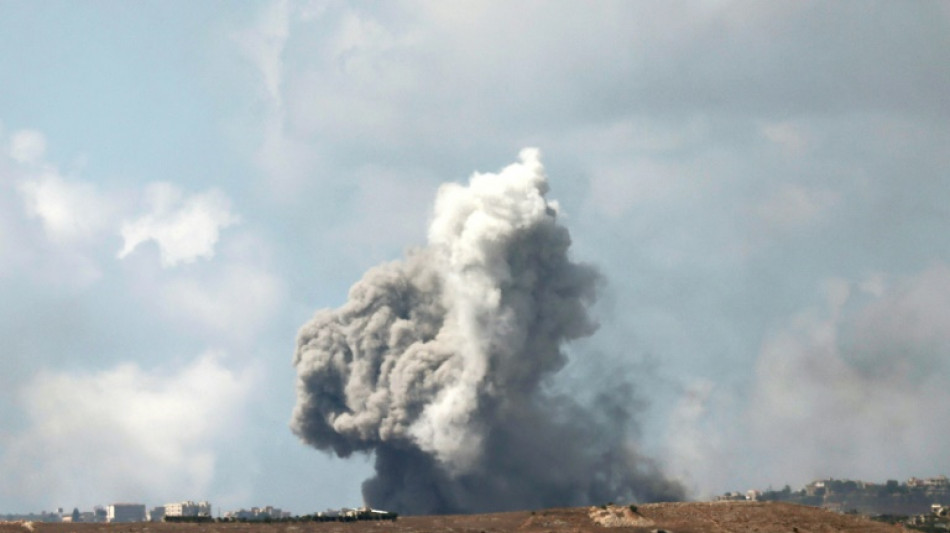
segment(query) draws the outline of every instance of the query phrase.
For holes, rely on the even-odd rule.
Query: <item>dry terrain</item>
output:
[[[732,502],[709,503],[669,503],[640,505],[635,513],[626,507],[594,508],[573,508],[471,515],[401,517],[396,522],[304,523],[248,523],[180,524],[165,523],[91,524],[0,523],[0,533],[304,533],[356,533],[379,532],[431,533],[554,532],[618,532],[724,533],[729,532],[792,533],[832,533],[843,532],[894,533],[904,530],[899,527],[878,523],[859,516],[839,514],[816,508],[784,503]]]

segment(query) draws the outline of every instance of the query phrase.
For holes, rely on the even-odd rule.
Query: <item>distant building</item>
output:
[[[746,501],[746,496],[739,492],[729,492],[717,497],[717,501]]]
[[[804,488],[806,495],[811,496],[821,496],[825,494],[826,490],[826,485],[825,480],[816,480],[811,483],[807,484]]]
[[[166,511],[165,506],[156,506],[149,511],[148,518],[149,522],[161,522],[166,515]]]
[[[908,488],[921,489],[932,489],[945,490],[950,488],[950,481],[944,474],[939,476],[922,479],[914,477],[909,478],[906,484]]]
[[[165,504],[164,508],[165,516],[170,517],[208,517],[212,516],[211,504],[206,501],[197,502],[191,501],[186,501],[182,502]]]
[[[108,506],[107,511],[107,521],[111,523],[120,522],[143,522],[146,518],[145,504],[125,503],[117,503]]]
[[[928,478],[924,481],[924,485],[928,487],[941,488],[946,488],[950,487],[950,480],[944,475]]]
[[[250,509],[240,509],[236,511],[230,511],[225,514],[225,518],[231,518],[241,520],[257,520],[276,519],[289,518],[291,513],[272,506],[266,506],[264,507],[253,507]]]

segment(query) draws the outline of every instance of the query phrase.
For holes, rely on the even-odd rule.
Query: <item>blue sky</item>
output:
[[[338,307],[366,269],[423,243],[437,186],[509,165],[523,147],[537,146],[574,242],[573,258],[594,264],[607,280],[597,307],[600,331],[570,347],[573,361],[558,385],[583,396],[611,371],[634,383],[642,399],[636,441],[699,498],[728,490],[793,484],[829,476],[877,480],[950,473],[944,444],[950,435],[950,246],[946,200],[950,197],[949,10],[943,2],[721,2],[388,2],[5,2],[0,5],[0,336],[0,476],[0,513],[135,500],[151,504],[206,498],[224,509],[273,503],[299,513],[360,503],[359,484],[372,470],[366,458],[336,459],[302,445],[287,428],[295,397],[292,358],[296,331],[318,308]]]

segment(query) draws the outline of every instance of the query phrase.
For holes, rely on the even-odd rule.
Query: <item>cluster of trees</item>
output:
[[[164,516],[162,521],[174,523],[212,523],[219,520],[209,516],[203,515],[201,516]]]

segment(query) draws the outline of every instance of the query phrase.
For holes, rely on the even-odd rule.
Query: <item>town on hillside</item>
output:
[[[717,497],[718,501],[780,501],[818,507],[844,513],[853,513],[880,517],[895,522],[902,522],[910,526],[926,525],[934,530],[950,530],[950,480],[943,475],[926,478],[911,477],[905,483],[894,479],[879,483],[833,478],[816,480],[794,492],[787,484],[782,490],[749,490],[744,493],[729,492]]]

